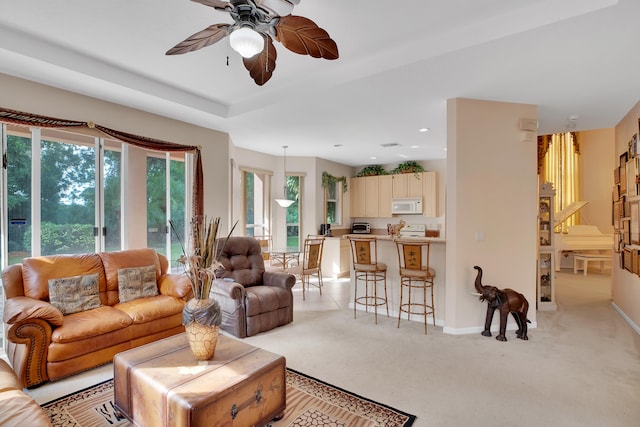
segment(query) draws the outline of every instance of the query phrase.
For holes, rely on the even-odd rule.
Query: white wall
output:
[[[500,288],[512,288],[524,294],[530,305],[528,316],[532,322],[536,322],[536,284],[537,146],[536,141],[524,142],[518,124],[521,118],[537,119],[537,108],[533,105],[493,102],[465,99],[449,99],[448,104],[447,178],[446,271],[446,296],[445,333],[463,333],[482,330],[487,305],[473,296],[475,275],[474,264],[484,268],[484,285],[492,284]],[[494,326],[499,321],[495,315]]]
[[[613,168],[619,163],[619,159],[611,148],[615,143],[615,128],[602,129],[578,132],[577,135],[580,146],[581,168],[581,179],[582,185],[581,200],[590,202],[580,211],[582,224],[596,225],[602,233],[609,234],[613,233],[613,229],[611,217],[611,193],[613,185]]]

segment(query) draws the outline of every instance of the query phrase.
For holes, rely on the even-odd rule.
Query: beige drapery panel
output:
[[[50,128],[84,128],[97,130],[103,134],[111,137],[128,144],[142,148],[156,151],[171,152],[194,152],[193,202],[192,208],[194,215],[203,215],[203,208],[204,204],[203,195],[203,171],[200,146],[187,146],[141,136],[136,135],[108,128],[92,122],[85,122],[55,118],[12,110],[0,107],[0,122],[8,123],[25,126],[43,127]]]
[[[542,136],[538,138],[538,170],[543,182],[552,182],[556,191],[554,202],[556,213],[567,207],[572,203],[580,200],[580,170],[579,160],[580,150],[576,133],[568,132]],[[579,223],[579,212],[563,223],[563,229],[558,231],[566,232],[566,227]]]

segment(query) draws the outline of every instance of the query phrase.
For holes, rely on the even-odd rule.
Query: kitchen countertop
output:
[[[366,234],[346,234],[342,236],[342,238],[355,237],[374,237],[378,240],[385,241],[393,241],[395,237],[390,235]],[[444,243],[447,241],[443,238],[437,237],[400,237],[398,238],[407,239],[413,239],[421,241],[427,241],[435,243]]]

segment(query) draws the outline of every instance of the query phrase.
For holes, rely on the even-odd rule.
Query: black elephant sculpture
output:
[[[481,335],[489,337],[491,336],[490,328],[495,310],[498,309],[500,314],[500,326],[499,335],[495,338],[500,341],[507,341],[505,334],[506,331],[507,319],[510,312],[513,316],[518,326],[516,333],[517,337],[524,340],[528,340],[527,331],[527,323],[531,322],[527,319],[527,315],[529,304],[526,298],[520,293],[509,288],[499,289],[494,286],[486,286],[482,285],[482,268],[478,266],[473,266],[477,271],[477,276],[475,280],[475,288],[480,295],[480,300],[488,302],[484,330]]]

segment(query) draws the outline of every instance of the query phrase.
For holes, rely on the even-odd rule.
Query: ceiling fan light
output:
[[[230,35],[230,46],[243,57],[246,58],[250,58],[261,52],[264,48],[264,39],[259,33],[246,26],[233,31]]]

